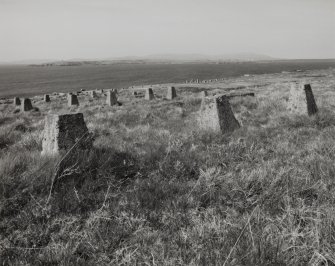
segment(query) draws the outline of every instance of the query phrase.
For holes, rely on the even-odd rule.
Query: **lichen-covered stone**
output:
[[[167,92],[167,96],[165,97],[169,100],[171,100],[175,98],[176,96],[177,98],[177,95],[175,87],[168,87]]]
[[[198,119],[199,127],[205,130],[220,131],[223,133],[231,132],[239,128],[241,126],[237,120],[234,115],[227,97],[223,95],[223,96],[208,97],[204,97],[202,101]]]
[[[118,104],[116,94],[114,90],[110,90],[107,92],[107,96],[106,101],[107,105],[111,106],[116,105]]]
[[[297,86],[293,84],[292,83],[289,95],[288,103],[287,104],[288,110],[294,113],[301,114],[301,115],[306,114],[310,116],[315,114],[319,111],[318,110],[310,84],[306,84],[302,86]]]
[[[55,155],[62,151],[69,151],[77,142],[76,149],[85,150],[92,148],[92,139],[91,139],[82,113],[77,113],[75,114],[51,115],[47,116],[45,120],[45,126],[43,134],[42,147],[42,154],[47,155]]]
[[[21,103],[21,110],[25,112],[28,111],[32,110],[33,108],[31,101],[29,98],[24,98]]]
[[[69,107],[79,105],[79,103],[77,95],[75,95],[70,93],[67,95],[68,105]]]
[[[152,88],[147,88],[145,94],[145,100],[153,100],[154,98],[154,96]]]

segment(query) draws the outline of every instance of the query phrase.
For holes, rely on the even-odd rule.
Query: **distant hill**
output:
[[[123,63],[136,63],[140,64],[151,63],[187,63],[210,62],[214,63],[227,62],[261,61],[276,60],[275,58],[266,55],[250,53],[238,53],[236,54],[214,55],[192,54],[156,54],[144,56],[133,56],[117,57],[105,59],[78,59],[80,58],[65,60],[54,60],[50,59],[36,60],[26,60],[11,62],[4,62],[0,64],[17,64],[39,66],[69,66],[93,64],[96,65],[108,64]]]
[[[249,53],[239,53],[235,54],[215,55],[191,54],[162,54],[150,55],[146,57],[147,59],[156,60],[161,60],[182,61],[219,61],[217,60],[226,61],[254,61],[269,60],[273,60],[275,59],[271,57],[266,55]]]

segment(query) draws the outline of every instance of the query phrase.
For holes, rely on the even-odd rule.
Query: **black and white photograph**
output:
[[[177,265],[266,266],[335,266],[335,0],[0,0],[0,266],[113,265],[173,266]]]

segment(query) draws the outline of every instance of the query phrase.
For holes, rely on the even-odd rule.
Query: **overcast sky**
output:
[[[335,0],[0,0],[0,61],[11,61],[33,59],[63,59],[82,58],[101,59],[132,55],[139,56],[155,54],[188,54],[193,53],[215,55],[235,53],[259,53],[281,58],[335,58]]]

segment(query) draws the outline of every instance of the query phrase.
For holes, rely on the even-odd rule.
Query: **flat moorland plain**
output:
[[[0,109],[0,265],[27,265],[287,265],[335,265],[335,69],[282,74],[272,74],[226,79],[222,82],[206,84],[176,84],[178,97],[170,101],[164,99],[166,90],[163,85],[154,87],[155,99],[151,101],[133,97],[131,90],[120,90],[118,96],[122,106],[109,107],[104,104],[105,98],[101,93],[97,99],[90,99],[88,95],[79,94],[80,107],[68,108],[64,97],[57,95],[51,96],[51,103],[43,103],[41,96],[32,97],[35,110],[28,112],[15,112],[11,102],[1,101]],[[94,148],[86,157],[70,166],[54,188],[50,189],[61,156],[51,158],[41,155],[41,142],[45,116],[50,113],[61,113],[82,112],[94,139]],[[201,102],[198,92],[206,90],[211,94],[252,91],[256,97],[235,97],[230,100],[235,116],[242,125],[240,129],[226,135],[200,130],[197,125],[197,115]],[[318,115],[313,117],[289,113],[285,107],[291,82],[311,84],[319,110]]]

